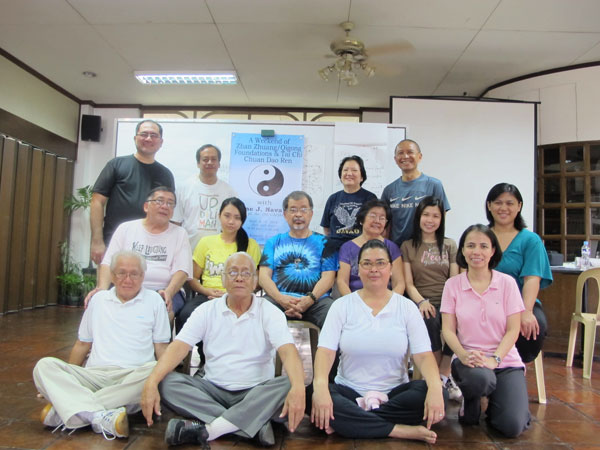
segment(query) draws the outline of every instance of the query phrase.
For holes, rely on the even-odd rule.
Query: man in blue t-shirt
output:
[[[285,312],[287,318],[306,320],[321,328],[330,307],[333,301],[329,295],[338,269],[337,255],[326,247],[327,238],[321,234],[311,231],[309,227],[313,214],[313,202],[311,197],[303,191],[293,191],[283,201],[284,216],[290,228],[289,232],[274,236],[266,242],[259,266],[259,283],[266,293],[269,300]]]
[[[414,214],[421,199],[430,195],[442,200],[446,211],[450,209],[449,203],[440,180],[426,175],[418,170],[418,165],[422,158],[422,154],[419,146],[414,140],[404,139],[396,146],[394,160],[402,172],[402,176],[384,188],[381,198],[390,206],[392,213],[392,219],[390,239],[400,247],[404,241],[412,238]]]

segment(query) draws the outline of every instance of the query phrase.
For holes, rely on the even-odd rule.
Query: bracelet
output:
[[[313,301],[314,302],[316,303],[317,302],[317,298],[316,297],[313,293],[314,292],[308,292],[306,295],[310,297]]]
[[[430,300],[426,298],[417,303],[417,306],[420,307],[420,306],[423,302],[427,302]]]

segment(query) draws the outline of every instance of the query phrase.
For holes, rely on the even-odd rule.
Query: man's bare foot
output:
[[[330,435],[334,433],[335,431],[331,426],[327,426],[324,431],[325,431],[327,435]]]
[[[418,440],[426,442],[430,444],[434,444],[437,438],[437,434],[423,426],[416,426],[402,425],[396,424],[391,432],[388,437],[403,439],[407,439]]]

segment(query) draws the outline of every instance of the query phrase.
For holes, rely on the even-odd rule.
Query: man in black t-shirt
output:
[[[123,222],[145,217],[143,206],[149,191],[159,186],[167,186],[174,189],[174,179],[170,170],[155,160],[155,155],[162,145],[162,128],[159,123],[152,120],[142,120],[136,127],[136,132],[134,139],[137,151],[132,155],[117,157],[109,161],[103,169],[94,185],[91,203],[90,221],[92,237],[91,246],[91,258],[96,264],[100,264],[110,239],[117,226]]]

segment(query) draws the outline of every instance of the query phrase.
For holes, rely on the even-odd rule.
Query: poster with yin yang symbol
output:
[[[232,133],[230,157],[229,182],[245,204],[247,211],[247,217],[244,227],[250,237],[256,239],[259,244],[263,245],[267,239],[277,234],[288,231],[289,227],[284,217],[283,200],[290,192],[302,189],[302,180],[304,141],[304,135],[286,135],[264,136],[254,133]]]

